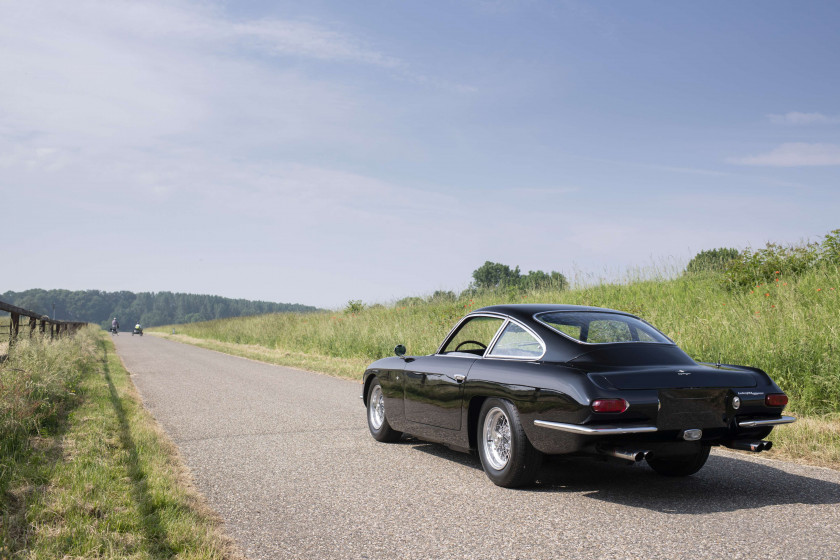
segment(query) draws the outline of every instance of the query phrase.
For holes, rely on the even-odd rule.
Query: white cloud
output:
[[[840,165],[840,145],[816,143],[786,143],[764,154],[739,158],[729,158],[727,162],[744,165],[761,166],[786,167],[819,166],[835,166]]]
[[[21,4],[4,4],[0,14],[0,104],[0,134],[6,137],[69,136],[70,143],[100,138],[110,147],[119,142],[138,146],[149,140],[208,129],[207,124],[238,124],[238,130],[270,130],[275,137],[319,135],[326,126],[339,136],[355,124],[347,115],[359,114],[358,96],[340,85],[313,78],[274,59],[293,56],[397,68],[400,62],[362,45],[357,39],[312,23],[272,20],[232,22],[198,4],[100,2],[38,2]],[[255,48],[269,58],[261,60],[251,56]]]
[[[794,112],[790,112],[785,114],[773,114],[767,115],[771,122],[775,124],[792,125],[836,124],[840,124],[840,116],[831,116],[816,112],[810,113]]]
[[[286,21],[266,19],[232,25],[227,31],[239,40],[275,55],[293,55],[309,57],[325,60],[348,61],[393,68],[402,65],[397,59],[367,48],[354,38],[342,34],[307,22]]]

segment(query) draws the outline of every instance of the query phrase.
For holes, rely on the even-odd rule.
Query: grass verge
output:
[[[840,415],[822,415],[820,416],[800,416],[796,423],[775,428],[768,439],[773,441],[774,447],[767,453],[768,457],[793,461],[840,470]]]
[[[158,332],[148,333],[171,340],[254,360],[273,364],[287,366],[337,377],[359,381],[366,366],[370,363],[367,359],[355,357],[340,357],[294,351],[276,347],[270,348],[255,344],[240,344],[209,339],[202,339],[180,334],[173,334]]]
[[[173,445],[142,406],[129,377],[115,353],[112,342],[92,328],[58,351],[49,342],[29,353],[30,363],[21,363],[17,344],[2,369],[36,369],[39,354],[55,352],[76,363],[70,394],[61,408],[42,425],[28,428],[27,439],[14,449],[3,448],[3,484],[0,506],[2,516],[0,558],[23,559],[37,558],[218,559],[238,557],[235,548],[220,532],[220,522],[195,491]]]

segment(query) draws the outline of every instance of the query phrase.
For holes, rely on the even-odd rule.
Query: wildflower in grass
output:
[[[775,274],[780,274],[780,271],[775,271]]]
[[[765,297],[769,297],[770,295],[769,293],[765,293]]]
[[[821,288],[817,288],[818,293],[820,290],[821,292]]]

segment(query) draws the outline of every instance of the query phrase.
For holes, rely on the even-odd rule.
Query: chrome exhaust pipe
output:
[[[648,450],[633,450],[618,448],[598,448],[598,452],[602,454],[617,458],[635,463],[643,460],[650,451]]]
[[[732,449],[748,451],[757,453],[762,451],[766,451],[771,449],[773,445],[771,441],[761,441],[739,440],[733,440],[724,445]]]

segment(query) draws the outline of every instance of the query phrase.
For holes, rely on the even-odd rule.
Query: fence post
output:
[[[19,318],[20,318],[19,314],[13,312],[9,314],[11,315],[10,331],[10,345],[12,345],[17,337],[19,332]]]
[[[37,319],[33,317],[29,317],[29,327],[30,329],[29,334],[29,338],[31,339],[35,331]]]

